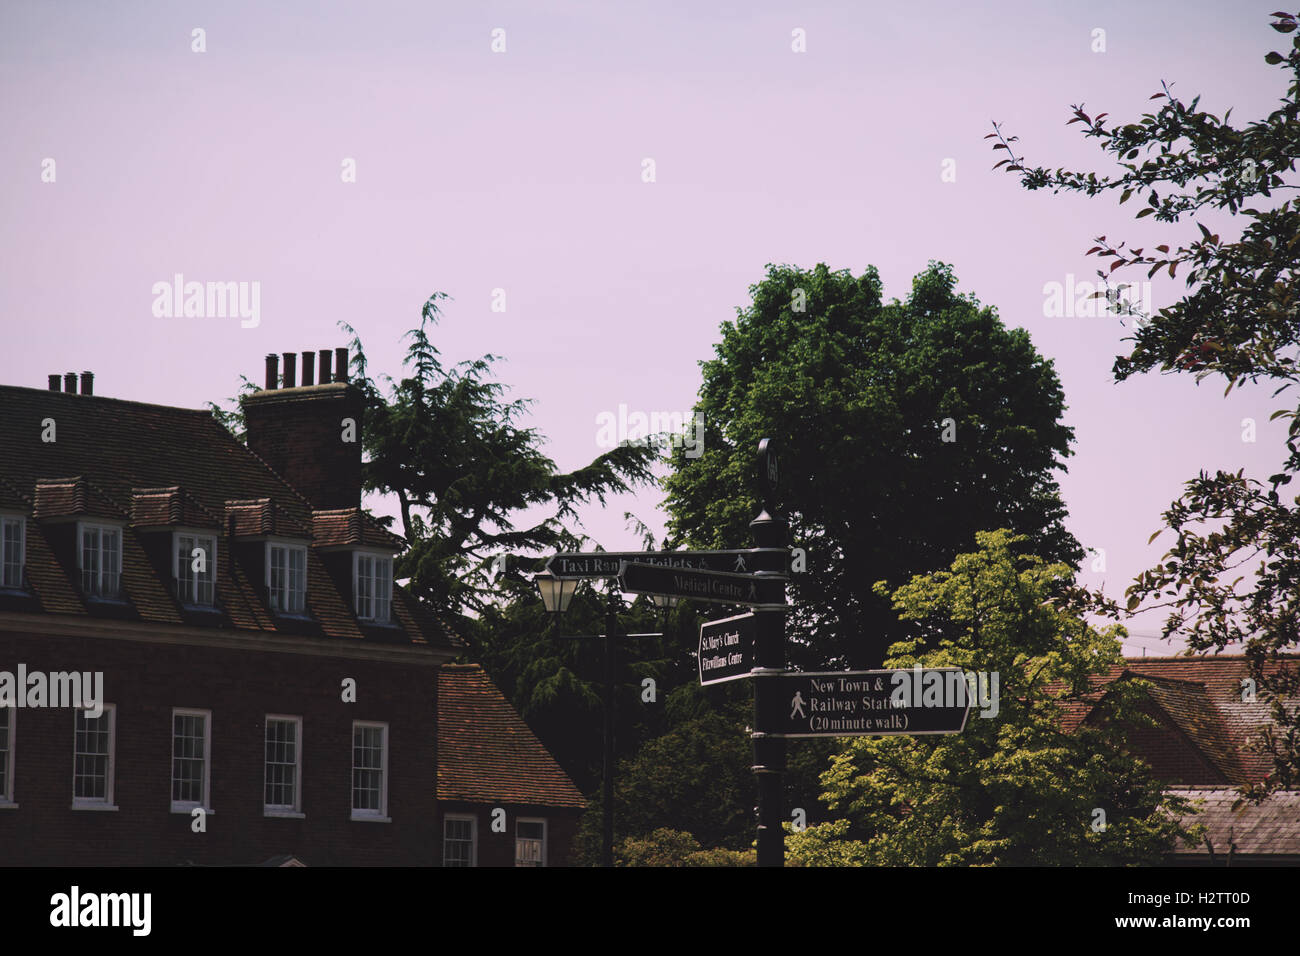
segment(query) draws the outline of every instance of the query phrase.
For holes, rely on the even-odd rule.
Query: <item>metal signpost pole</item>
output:
[[[605,634],[603,642],[604,698],[604,753],[601,866],[613,867],[614,813],[614,672],[615,632],[617,625],[618,593],[616,588],[611,587],[607,608]]]
[[[786,608],[782,608],[763,607],[754,610],[755,644],[753,748],[758,797],[757,864],[761,867],[780,867],[784,866],[783,801],[783,773],[785,769],[786,747],[784,738],[767,736],[771,729],[767,715],[780,706],[778,681],[771,679],[785,670],[785,624]],[[772,517],[779,470],[772,439],[764,439],[759,446],[759,464],[764,492],[764,509],[750,525],[757,547],[786,549],[788,529],[781,516]],[[786,550],[781,570],[757,571],[758,575],[786,580],[789,572],[789,554]],[[786,600],[782,586],[782,606]]]

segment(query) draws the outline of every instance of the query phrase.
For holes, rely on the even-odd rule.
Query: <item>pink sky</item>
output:
[[[1071,102],[1127,120],[1143,112],[1162,78],[1209,110],[1244,121],[1264,116],[1285,92],[1282,73],[1262,59],[1282,42],[1267,26],[1270,5],[1209,3],[788,4],[412,3],[319,4],[189,3],[75,4],[9,1],[0,12],[0,166],[0,302],[9,344],[0,354],[0,382],[44,387],[46,373],[93,369],[97,394],[193,407],[234,394],[241,373],[260,381],[263,354],[343,345],[338,319],[359,329],[375,370],[397,374],[403,333],[435,289],[453,296],[435,341],[449,362],[493,352],[513,396],[535,398],[533,421],[562,469],[594,458],[599,413],[689,409],[722,321],[733,317],[768,262],[880,270],[888,297],[904,296],[929,258],[952,262],[961,283],[1057,362],[1078,442],[1062,485],[1073,531],[1086,546],[1106,549],[1107,573],[1083,576],[1117,594],[1163,551],[1146,542],[1162,511],[1198,469],[1233,468],[1264,478],[1281,462],[1284,424],[1267,422],[1280,403],[1265,386],[1222,396],[1223,386],[1165,375],[1113,385],[1109,368],[1126,332],[1115,318],[1044,318],[1044,283],[1093,278],[1098,262],[1082,255],[1096,235],[1175,244],[1196,229],[1134,221],[1110,200],[1027,192],[991,166],[990,119],[1001,121],[1033,163],[1103,170],[1103,156],[1066,123]],[[152,285],[179,272],[189,280],[261,282],[260,325],[245,329],[238,318],[154,318]],[[621,517],[628,509],[661,530],[660,493],[652,489],[585,514],[585,529],[609,548],[640,547]],[[1153,284],[1157,309],[1182,290],[1182,279]],[[1168,645],[1134,639],[1129,649],[1167,654]],[[1257,443],[1240,440],[1245,417],[1257,421]],[[357,182],[341,182],[343,159],[356,159]],[[206,53],[191,52],[193,28],[206,30]],[[492,53],[492,29],[505,29],[506,53]],[[656,182],[641,182],[643,158],[656,161]],[[506,312],[491,311],[493,289],[506,289]],[[806,30],[806,54],[790,49],[794,29]],[[40,181],[45,158],[56,160],[56,182]],[[1096,27],[1106,30],[1106,53],[1091,52]],[[956,182],[941,182],[941,165],[956,160]],[[1152,633],[1160,619],[1143,618],[1132,629]]]

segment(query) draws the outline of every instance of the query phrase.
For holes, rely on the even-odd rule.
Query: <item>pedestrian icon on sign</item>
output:
[[[805,718],[804,703],[801,692],[797,691],[795,695],[792,699],[792,708],[790,716],[792,719],[797,715],[801,718]]]
[[[743,555],[738,555],[734,566],[733,571],[739,573],[747,573],[747,569]]]

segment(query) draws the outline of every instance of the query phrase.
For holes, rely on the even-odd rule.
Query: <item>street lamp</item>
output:
[[[565,613],[576,590],[578,579],[557,577],[548,571],[537,574],[534,578],[540,592],[545,608],[549,613],[559,615]]]
[[[651,595],[654,606],[656,607],[658,616],[662,627],[667,630],[669,612],[672,608],[676,607],[680,599],[674,596],[659,594]]]
[[[611,585],[607,601],[604,633],[600,635],[556,635],[572,639],[598,638],[602,642],[603,701],[602,841],[601,864],[608,867],[613,865],[615,744],[614,737],[614,684],[616,641],[618,626],[617,616],[622,605],[617,587]],[[533,576],[547,611],[551,613],[556,622],[566,612],[580,579],[559,577],[545,570]],[[623,637],[663,636],[662,634],[624,634]]]

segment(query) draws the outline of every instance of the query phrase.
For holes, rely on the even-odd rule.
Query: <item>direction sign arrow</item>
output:
[[[558,577],[617,577],[624,562],[682,568],[735,573],[749,573],[755,570],[775,570],[783,566],[783,562],[778,560],[775,568],[755,566],[762,563],[758,549],[744,550],[613,552],[589,552],[559,553],[548,558],[545,569]]]
[[[753,644],[757,629],[754,614],[750,613],[704,623],[700,627],[698,658],[699,668],[699,681],[702,686],[749,676],[754,664]]]
[[[761,678],[768,686],[758,689],[767,702],[760,713],[759,730],[768,737],[862,736],[942,734],[959,733],[964,729],[972,700],[965,673],[957,668],[913,669],[905,670],[785,673]]]
[[[620,587],[624,592],[668,595],[708,602],[757,606],[784,606],[784,580],[779,578],[659,566],[640,563],[624,563],[619,574]]]

